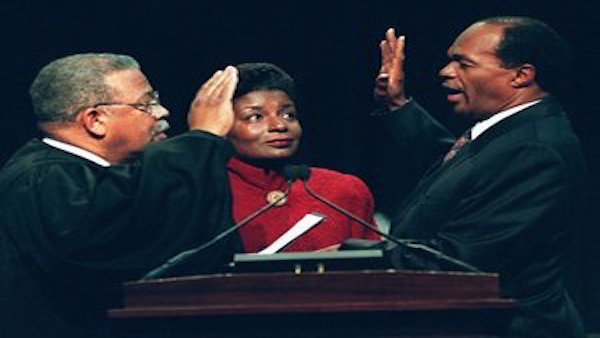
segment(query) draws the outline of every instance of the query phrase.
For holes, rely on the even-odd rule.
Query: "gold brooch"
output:
[[[271,191],[267,194],[266,199],[269,203],[272,203],[278,200],[280,200],[274,205],[278,207],[285,205],[287,202],[287,196],[286,198],[282,198],[285,194],[285,193],[279,190],[275,190]]]

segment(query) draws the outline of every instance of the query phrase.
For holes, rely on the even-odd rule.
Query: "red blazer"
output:
[[[278,238],[306,214],[312,212],[317,212],[327,217],[323,221],[287,246],[283,251],[311,251],[342,242],[348,238],[379,239],[379,235],[357,223],[311,196],[304,190],[303,183],[297,179],[292,185],[287,201],[284,205],[273,208],[241,228],[239,232],[246,252],[256,252],[262,250]],[[233,158],[228,162],[228,173],[231,185],[234,222],[239,222],[251,213],[268,203],[266,197],[269,192],[275,190],[285,191],[287,183],[284,177],[272,170],[267,171]],[[373,224],[374,201],[371,192],[364,182],[354,176],[320,168],[311,168],[311,175],[307,183],[313,191],[368,222]]]

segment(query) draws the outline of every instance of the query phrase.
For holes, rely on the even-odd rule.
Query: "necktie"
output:
[[[459,150],[471,140],[471,129],[469,129],[459,137],[452,146],[450,150],[446,154],[443,159],[442,163],[444,164],[450,160],[455,157]]]

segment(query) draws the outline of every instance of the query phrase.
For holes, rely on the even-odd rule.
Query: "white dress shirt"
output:
[[[523,110],[540,102],[541,98],[527,103],[512,107],[506,110],[497,113],[493,115],[487,119],[479,122],[474,125],[471,129],[471,140],[475,139],[489,128],[498,123],[504,119],[517,113]]]
[[[93,153],[86,150],[73,145],[69,144],[46,137],[41,140],[48,145],[53,147],[75,155],[81,157],[97,164],[104,167],[108,167],[111,165],[108,161],[101,157]]]

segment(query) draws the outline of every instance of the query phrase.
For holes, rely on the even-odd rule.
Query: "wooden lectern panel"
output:
[[[496,337],[507,325],[514,302],[499,296],[497,275],[483,273],[386,271],[344,271],[321,273],[259,273],[195,276],[126,283],[125,290],[124,308],[109,311],[116,329],[133,337],[364,337]]]

